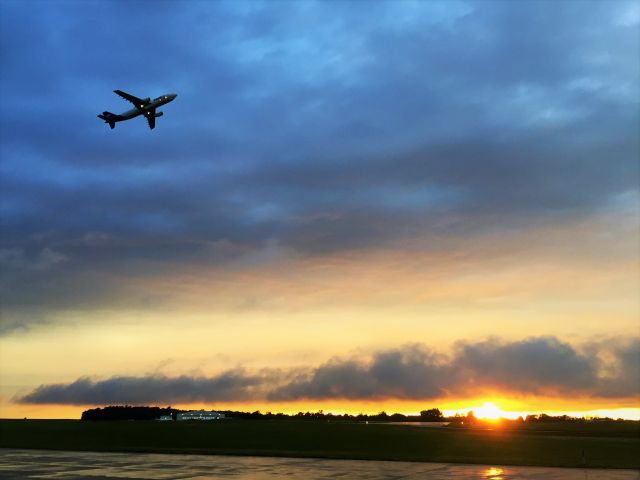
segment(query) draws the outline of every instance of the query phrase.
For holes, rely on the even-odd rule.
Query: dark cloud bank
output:
[[[0,137],[1,159],[0,295],[6,315],[0,333],[39,322],[35,309],[99,308],[123,301],[122,278],[148,273],[150,263],[167,272],[178,265],[221,263],[274,242],[299,255],[314,255],[382,247],[419,234],[472,237],[485,230],[519,228],[523,223],[550,226],[595,213],[638,192],[638,27],[630,15],[634,2],[492,2],[404,4],[400,2],[310,2],[253,4],[214,2],[165,3],[150,9],[147,2],[56,3],[2,2],[0,20]],[[110,92],[118,87],[143,96],[179,91],[155,132],[149,132],[144,122],[129,122],[110,132],[94,115],[103,109],[129,108]],[[210,245],[224,241],[233,247],[233,254],[212,255]]]
[[[423,399],[497,391],[518,394],[549,395],[583,395],[595,397],[630,397],[640,395],[640,339],[614,340],[586,345],[584,349],[578,349],[553,337],[537,337],[508,343],[495,338],[475,343],[459,342],[450,357],[437,354],[424,345],[418,344],[377,352],[367,359],[337,358],[317,367],[287,371],[265,370],[252,374],[242,370],[228,371],[213,377],[197,377],[187,376],[171,377],[156,375],[136,377],[116,376],[106,380],[79,379],[72,383],[43,385],[18,399],[20,403],[82,405],[207,402],[252,400],[277,401],[349,399],[353,400],[398,399]]]

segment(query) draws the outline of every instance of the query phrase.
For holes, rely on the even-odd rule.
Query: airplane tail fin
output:
[[[98,117],[102,119],[107,123],[108,123],[111,129],[115,129],[115,124],[117,117],[119,116],[107,111],[102,112],[104,113],[98,115]]]

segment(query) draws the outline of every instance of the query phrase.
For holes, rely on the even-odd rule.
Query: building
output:
[[[161,421],[172,421],[173,419],[174,418],[170,415],[162,415],[156,420]]]
[[[225,418],[225,414],[220,412],[214,411],[196,410],[198,411],[191,411],[179,413],[177,415],[177,421],[186,420],[217,420]]]

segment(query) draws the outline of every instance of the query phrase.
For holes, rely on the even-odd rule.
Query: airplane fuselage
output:
[[[113,129],[116,123],[134,118],[142,115],[146,118],[150,129],[155,128],[155,119],[163,115],[163,112],[156,112],[156,109],[174,100],[178,94],[172,93],[159,96],[152,101],[150,98],[140,98],[122,91],[123,90],[113,90],[116,94],[133,104],[133,108],[119,115],[106,111],[103,112],[97,116],[106,122]]]
[[[116,119],[116,121],[121,121],[128,120],[147,113],[152,112],[157,108],[162,106],[174,100],[178,96],[174,93],[169,93],[156,98],[148,104],[140,104],[134,108],[127,111],[123,113],[119,114],[120,119]]]

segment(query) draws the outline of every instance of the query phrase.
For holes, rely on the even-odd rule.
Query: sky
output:
[[[415,412],[434,406],[453,412],[490,402],[509,412],[566,412],[640,419],[640,5],[634,1],[308,1],[290,2],[0,1],[0,417],[78,418],[83,409],[111,404],[145,404],[269,411]],[[115,88],[143,98],[178,93],[151,131],[142,117],[117,124],[113,131],[95,115],[105,110],[118,114],[131,108]]]

